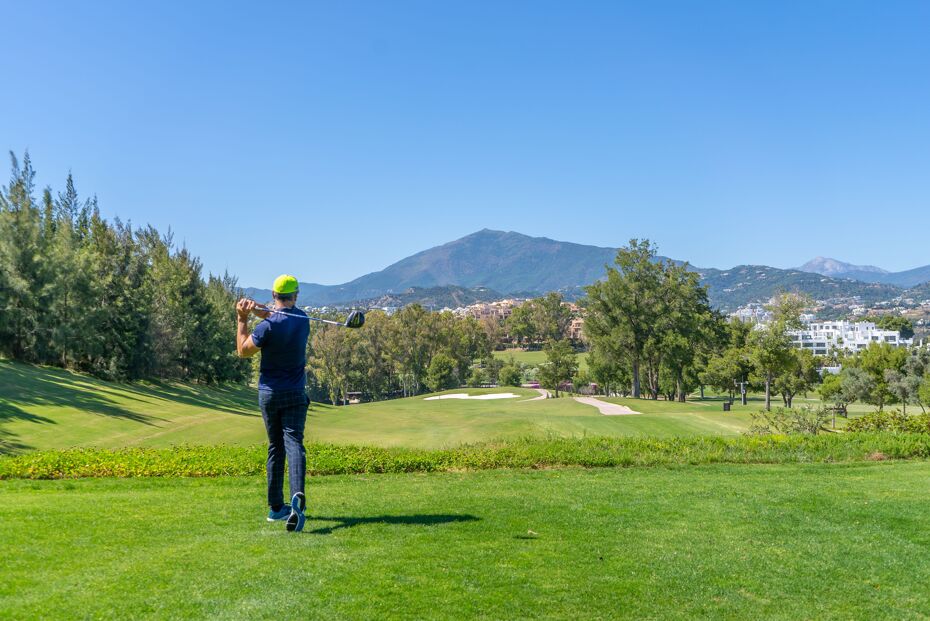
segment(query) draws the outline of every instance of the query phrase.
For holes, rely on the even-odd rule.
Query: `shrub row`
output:
[[[396,449],[318,444],[308,446],[308,475],[457,471],[507,468],[596,467],[616,467],[729,463],[806,463],[850,462],[874,459],[930,459],[930,434],[845,433],[810,436],[746,436],[730,438],[703,437],[660,439],[636,438],[601,438],[522,440],[472,445],[453,449],[433,450]],[[0,458],[0,479],[18,478],[41,479],[94,477],[176,477],[250,476],[264,473],[265,447],[180,446],[166,449],[129,448],[116,450],[84,449],[38,452]]]
[[[888,431],[896,433],[911,433],[930,434],[930,413],[911,415],[904,414],[897,410],[868,413],[850,421],[847,427],[848,431],[863,432],[871,432]]]

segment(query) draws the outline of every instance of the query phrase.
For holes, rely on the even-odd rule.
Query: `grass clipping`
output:
[[[732,438],[700,437],[662,439],[622,438],[529,439],[462,446],[454,449],[427,450],[312,444],[307,449],[307,474],[312,475],[462,471],[505,468],[534,469],[565,467],[622,467],[727,463],[821,463],[871,461],[879,454],[884,459],[925,459],[930,457],[930,434],[849,433],[808,436],[771,435],[760,437],[745,436]],[[98,477],[202,477],[259,475],[265,472],[266,450],[264,446],[242,447],[220,446],[180,446],[166,449],[129,448],[116,450],[86,449],[47,451],[0,457],[0,478],[48,479]]]

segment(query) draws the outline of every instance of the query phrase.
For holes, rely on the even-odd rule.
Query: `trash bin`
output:
[[[727,412],[731,411],[731,403],[728,401],[723,403],[723,411]]]

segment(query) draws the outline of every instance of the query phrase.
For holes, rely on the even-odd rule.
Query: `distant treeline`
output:
[[[203,278],[201,263],[184,248],[175,248],[170,234],[164,235],[151,227],[134,229],[118,220],[109,223],[100,216],[96,198],[80,200],[70,173],[63,192],[55,194],[47,187],[36,197],[35,172],[27,152],[20,163],[11,152],[12,170],[10,181],[0,192],[0,355],[27,362],[61,366],[112,379],[173,378],[206,382],[248,380],[251,364],[237,357],[233,346],[235,329],[235,280],[228,276]]]
[[[493,358],[490,337],[475,318],[457,316],[450,312],[430,312],[415,303],[390,316],[380,311],[369,312],[364,328],[360,330],[347,330],[335,327],[315,328],[309,344],[308,373],[311,394],[314,400],[327,400],[333,403],[345,402],[352,393],[365,400],[376,400],[398,396],[417,395],[425,390],[438,391],[467,384],[476,385],[497,381],[497,373],[504,363]]]

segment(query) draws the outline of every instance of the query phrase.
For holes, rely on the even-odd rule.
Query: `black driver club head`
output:
[[[365,316],[363,312],[356,310],[352,310],[349,314],[345,322],[345,327],[350,328],[360,328],[364,325],[365,321]]]

